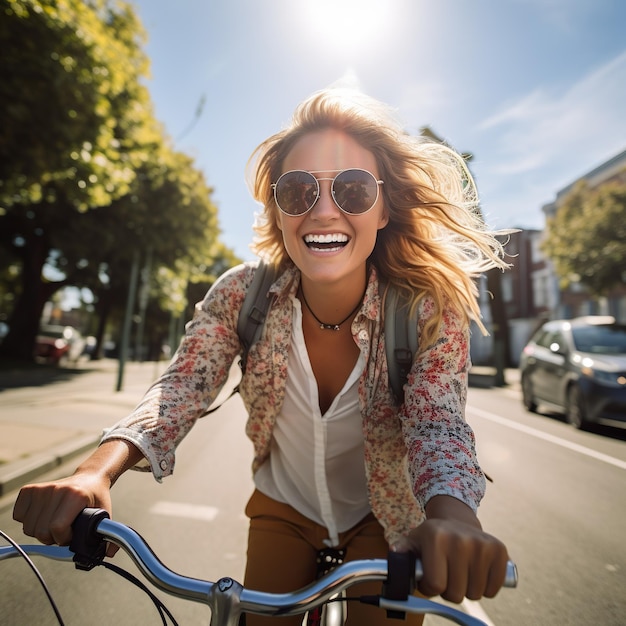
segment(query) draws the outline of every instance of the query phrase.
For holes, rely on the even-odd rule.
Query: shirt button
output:
[[[168,467],[168,462],[164,459],[162,460],[161,460],[159,465],[160,465],[161,470],[165,471]]]

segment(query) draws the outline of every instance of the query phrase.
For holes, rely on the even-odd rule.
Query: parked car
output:
[[[45,325],[41,326],[35,342],[35,356],[38,360],[57,365],[63,364],[69,362],[76,362],[82,354],[85,345],[85,341],[79,331],[71,326],[55,325]]]
[[[617,324],[614,318],[607,316],[589,316],[568,320],[556,320],[545,323],[533,336],[523,350],[520,362],[521,381],[524,406],[534,413],[540,403],[564,413],[570,424],[583,429],[594,423],[607,421],[626,426],[626,325]]]

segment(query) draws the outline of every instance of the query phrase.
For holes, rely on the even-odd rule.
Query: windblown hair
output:
[[[278,211],[271,186],[281,174],[284,160],[299,139],[310,132],[333,128],[348,134],[375,157],[384,184],[381,188],[389,222],[379,233],[370,260],[375,266],[381,279],[408,293],[414,307],[425,295],[432,296],[438,310],[425,328],[420,341],[423,348],[431,344],[441,323],[444,307],[453,306],[468,322],[473,318],[486,335],[477,301],[476,277],[495,266],[506,270],[503,245],[495,236],[507,233],[490,231],[482,218],[474,181],[462,157],[443,144],[406,133],[383,104],[360,93],[332,88],[315,94],[298,106],[289,125],[260,144],[251,156],[249,173],[253,196],[264,207],[254,228],[257,236],[252,247],[255,253],[280,267],[290,262],[278,224]]]

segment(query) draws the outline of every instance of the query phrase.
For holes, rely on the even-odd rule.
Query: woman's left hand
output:
[[[436,517],[428,519],[412,531],[402,541],[395,544],[392,549],[396,551],[413,551],[422,562],[424,576],[417,586],[419,591],[426,596],[440,596],[449,601],[459,603],[466,597],[472,600],[495,596],[502,586],[505,579],[508,557],[507,549],[501,541],[483,531],[473,513],[465,519]]]

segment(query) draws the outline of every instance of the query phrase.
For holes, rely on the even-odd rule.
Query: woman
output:
[[[330,89],[314,95],[297,108],[291,125],[259,145],[254,158],[254,196],[263,206],[254,250],[283,271],[270,290],[271,303],[262,338],[250,349],[240,391],[249,415],[246,431],[254,445],[254,492],[245,510],[250,519],[246,586],[280,593],[302,587],[315,577],[317,552],[328,546],[346,551],[345,560],[385,557],[388,549],[417,551],[424,562],[425,576],[419,591],[456,601],[495,595],[503,582],[507,557],[505,545],[482,530],[475,512],[484,492],[484,477],[476,458],[473,433],[464,419],[469,359],[469,320],[480,323],[474,278],[491,267],[505,267],[500,244],[482,223],[472,181],[461,158],[445,147],[407,136],[378,102],[351,92]],[[158,480],[173,471],[175,448],[225,384],[231,362],[242,351],[236,329],[239,311],[256,266],[248,263],[224,274],[199,305],[173,362],[131,415],[109,431],[96,451],[69,479],[22,488],[13,514],[27,533],[46,543],[68,544],[71,520],[85,505],[111,509],[110,487],[130,467],[149,468]],[[407,292],[418,311],[420,345],[400,405],[390,391],[383,335],[381,280]],[[348,624],[386,624],[384,611],[358,604],[349,606]],[[248,617],[248,625],[299,623],[297,619]],[[371,586],[359,593],[375,593]]]

